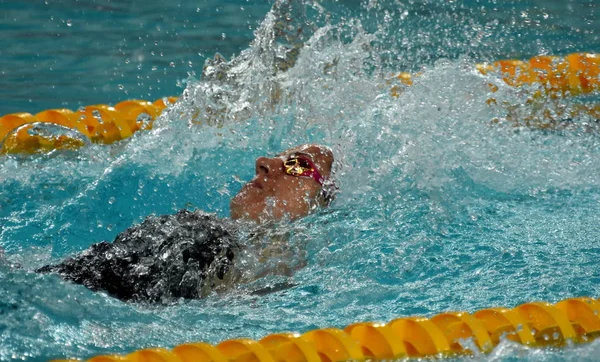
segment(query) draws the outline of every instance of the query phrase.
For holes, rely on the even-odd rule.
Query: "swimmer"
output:
[[[329,205],[334,197],[336,187],[331,178],[333,154],[329,148],[318,145],[302,145],[283,152],[271,158],[259,157],[256,161],[256,175],[231,199],[230,209],[231,219],[220,219],[212,215],[199,211],[182,210],[174,215],[149,216],[142,223],[131,227],[118,235],[113,243],[105,242],[96,243],[78,255],[67,259],[58,264],[44,266],[36,271],[44,273],[57,273],[65,279],[85,286],[94,291],[103,291],[112,296],[125,301],[171,303],[178,299],[195,299],[203,297],[215,290],[225,289],[241,279],[234,271],[236,256],[247,246],[238,239],[239,226],[247,222],[263,227],[271,223],[295,220]]]

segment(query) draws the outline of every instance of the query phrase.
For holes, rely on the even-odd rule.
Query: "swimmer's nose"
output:
[[[259,157],[256,161],[256,175],[259,175],[272,177],[279,174],[283,172],[283,161],[279,158],[275,158]]]

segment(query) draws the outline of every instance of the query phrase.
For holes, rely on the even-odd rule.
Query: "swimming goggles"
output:
[[[284,161],[285,173],[292,176],[299,177],[309,177],[315,180],[322,186],[325,179],[322,177],[314,163],[307,157],[300,155],[291,155],[288,159]]]

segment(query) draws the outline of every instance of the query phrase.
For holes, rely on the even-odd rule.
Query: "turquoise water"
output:
[[[180,4],[163,2],[51,1],[37,5],[20,2],[2,2],[0,71],[2,75],[0,113],[110,103],[129,98],[153,99],[166,95],[180,95],[182,100],[159,119],[154,129],[112,146],[92,145],[76,152],[0,159],[0,243],[7,257],[0,265],[0,360],[41,360],[62,357],[88,357],[105,353],[124,353],[150,346],[171,347],[189,341],[217,342],[236,337],[260,338],[270,333],[346,325],[358,321],[388,321],[400,316],[419,315],[431,316],[449,310],[473,311],[493,306],[511,307],[533,300],[556,301],[575,296],[600,297],[600,233],[597,220],[600,213],[600,144],[597,122],[584,114],[573,118],[558,131],[513,127],[511,108],[523,116],[599,102],[598,94],[526,105],[533,89],[511,89],[494,75],[483,77],[472,69],[475,62],[548,54],[563,55],[579,51],[600,51],[598,8],[593,1],[440,2],[436,1],[294,2],[292,7],[273,3],[199,1]],[[291,278],[269,277],[208,298],[165,307],[128,304],[31,270],[87,248],[93,242],[112,239],[122,230],[152,214],[172,213],[181,208],[197,208],[227,217],[229,200],[253,174],[254,159],[307,141],[331,145],[339,162],[335,173],[342,191],[330,209],[277,229],[290,234],[290,245],[304,252],[308,264]],[[530,349],[504,342],[489,355],[474,358],[489,361],[592,361],[600,354],[600,342],[558,350]],[[414,86],[404,89],[398,99],[389,95],[388,75],[398,70],[422,73]],[[297,284],[290,289],[258,297],[250,291],[282,281]],[[202,73],[204,61],[218,52],[230,61]],[[488,106],[489,82],[499,86],[497,106]],[[225,73],[227,81],[209,75]],[[288,50],[303,43],[297,54]]]

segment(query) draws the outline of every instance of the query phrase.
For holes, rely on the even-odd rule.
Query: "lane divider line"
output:
[[[217,362],[274,362],[278,361],[293,362],[327,362],[371,360],[380,361],[411,357],[446,357],[467,356],[476,353],[488,353],[503,340],[523,344],[529,347],[563,347],[571,343],[587,343],[600,337],[600,301],[587,297],[564,299],[555,304],[544,302],[528,302],[511,309],[500,307],[484,309],[473,313],[461,312],[444,312],[429,318],[414,316],[397,318],[387,323],[362,322],[349,325],[343,329],[327,328],[312,330],[303,334],[291,333],[277,333],[266,336],[258,341],[243,338],[222,341],[216,345],[201,342],[181,344],[171,350],[163,348],[146,348],[124,355],[103,355],[90,358],[87,362],[190,362],[194,361]],[[77,361],[65,359],[51,362]]]

